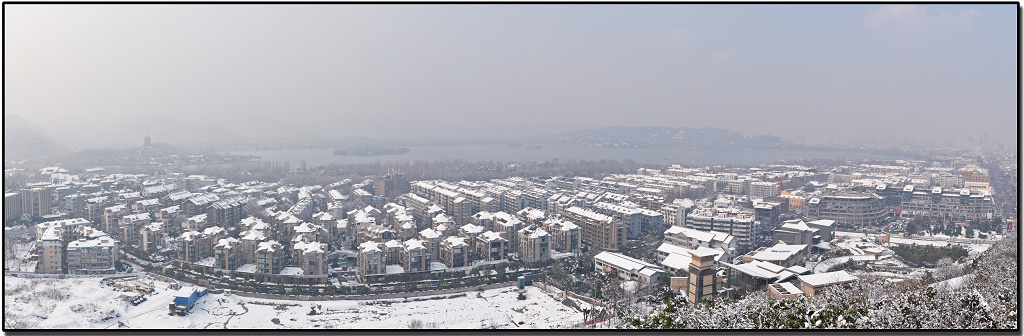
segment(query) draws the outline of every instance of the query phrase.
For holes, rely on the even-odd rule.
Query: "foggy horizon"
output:
[[[900,143],[974,137],[1015,146],[1017,131],[1017,36],[1016,5],[964,5],[418,5],[5,5],[5,117],[15,115],[42,128],[60,144],[84,147],[135,146],[148,133],[155,141],[179,144],[281,139],[368,137],[376,139],[520,139],[615,126],[712,127],[754,136],[767,134],[798,143],[829,141]]]

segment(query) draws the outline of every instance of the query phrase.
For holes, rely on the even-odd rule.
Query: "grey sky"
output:
[[[5,5],[5,113],[14,113],[80,145],[137,143],[144,132],[174,142],[182,137],[215,139],[221,128],[234,139],[272,134],[276,136],[463,137],[542,135],[584,128],[652,125],[726,128],[753,135],[770,134],[789,139],[911,139],[988,134],[1010,143],[1017,133],[1017,5],[948,5],[441,5]],[[188,134],[191,125],[204,125]]]

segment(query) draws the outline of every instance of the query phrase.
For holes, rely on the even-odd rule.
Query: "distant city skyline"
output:
[[[1018,132],[1017,5],[926,5],[226,5],[9,5],[5,5],[5,114],[15,114],[43,128],[58,141],[79,146],[120,146],[140,144],[147,132],[158,142],[217,142],[250,138],[359,137],[388,138],[518,138],[613,126],[715,127],[753,135],[771,135],[798,142],[943,142],[949,139],[982,138],[1012,145]]]

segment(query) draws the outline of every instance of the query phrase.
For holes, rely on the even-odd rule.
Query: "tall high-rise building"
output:
[[[4,209],[3,218],[5,223],[10,220],[20,217],[23,213],[22,198],[20,194],[14,192],[4,193]]]
[[[49,187],[37,187],[30,189],[22,189],[20,193],[22,200],[22,213],[31,215],[32,216],[40,216],[52,214],[53,189]]]
[[[390,172],[387,174],[379,177],[374,182],[374,192],[375,196],[393,197],[410,192],[410,184],[404,173]]]

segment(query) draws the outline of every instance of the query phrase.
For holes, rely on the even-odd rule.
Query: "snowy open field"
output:
[[[27,279],[4,276],[5,325],[20,328],[120,328],[144,329],[207,328],[213,329],[282,328],[407,328],[418,320],[424,328],[569,328],[582,321],[582,314],[550,297],[537,288],[528,285],[525,300],[518,301],[515,287],[418,298],[371,301],[291,301],[256,299],[234,295],[210,294],[202,298],[187,316],[169,316],[167,307],[175,291],[167,288],[167,284],[157,281],[155,285],[157,291],[139,306],[132,306],[118,297],[132,294],[114,291],[101,285],[99,279]]]

